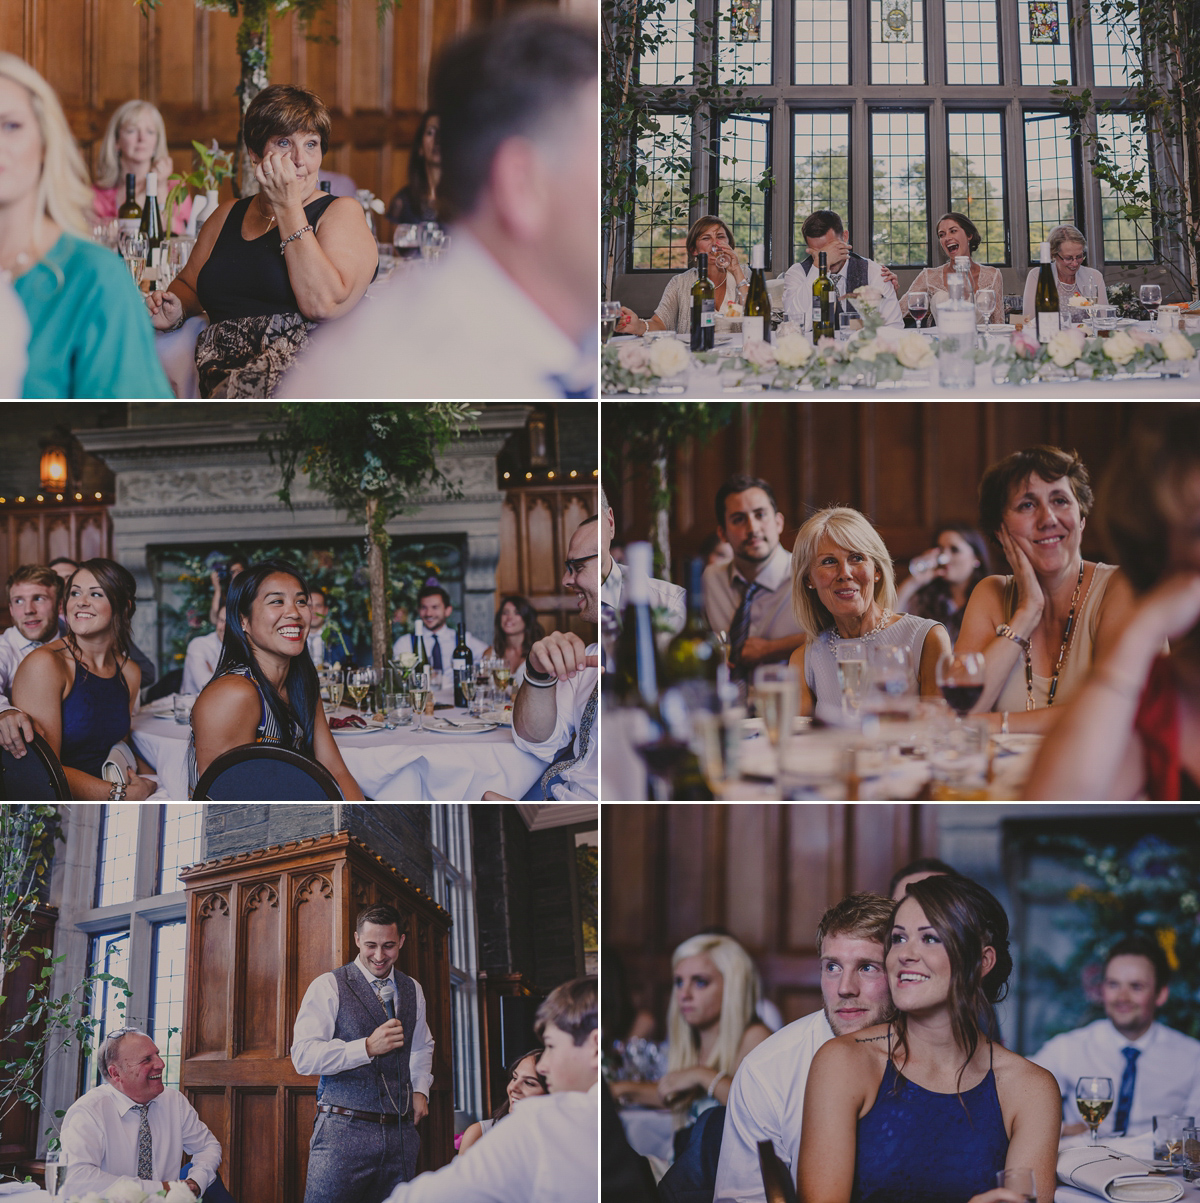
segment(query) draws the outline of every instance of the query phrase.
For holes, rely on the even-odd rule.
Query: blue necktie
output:
[[[1131,1045],[1122,1050],[1127,1063],[1121,1079],[1114,1123],[1114,1135],[1124,1135],[1128,1126],[1136,1079],[1136,1063],[1141,1051]]]
[[[441,648],[436,634],[431,635],[433,643],[431,658],[431,669],[438,671],[443,670],[443,662]]]
[[[733,618],[729,635],[731,675],[744,680],[747,671],[738,663],[744,644],[748,638],[751,621],[751,607],[754,597],[764,590],[763,586],[756,582],[746,585],[744,596]]]

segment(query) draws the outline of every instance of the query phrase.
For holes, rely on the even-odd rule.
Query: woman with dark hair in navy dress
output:
[[[136,583],[130,571],[113,561],[97,557],[81,564],[66,582],[64,608],[67,627],[65,635],[31,652],[20,665],[13,683],[13,704],[29,715],[61,761],[74,800],[145,799],[155,791],[154,782],[134,773],[124,787],[111,784],[100,775],[112,746],[129,736],[134,702],[141,684],[141,670],[130,657],[130,626],[135,607]]]
[[[226,633],[215,675],[197,699],[192,712],[192,741],[189,747],[189,794],[211,762],[225,751],[252,743],[287,747],[323,765],[337,781],[345,799],[363,800],[363,793],[347,769],[330,732],[322,705],[316,671],[306,647],[310,618],[309,587],[294,569],[282,562],[265,561],[243,570],[231,583],[226,604]]]
[[[1001,1046],[994,1004],[1004,997],[1013,963],[1008,948],[1008,918],[995,897],[971,880],[941,876],[914,882],[895,908],[885,961],[896,1018],[826,1043],[814,1057],[806,1089],[798,1179],[801,1199],[816,1203],[1027,1203],[1022,1195],[996,1185],[999,1170],[1021,1167],[1033,1169],[1038,1203],[1053,1203],[1062,1103],[1057,1082],[1048,1072]]]

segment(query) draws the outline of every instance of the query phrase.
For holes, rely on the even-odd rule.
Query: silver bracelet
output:
[[[123,800],[126,795],[126,787],[124,783],[118,781],[112,783],[110,787],[109,800],[118,801]]]
[[[281,242],[280,252],[282,256],[286,247],[291,241],[301,238],[305,232],[313,232],[313,227],[309,224],[300,228]]]

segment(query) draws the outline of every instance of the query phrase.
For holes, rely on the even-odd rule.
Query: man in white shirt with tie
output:
[[[385,1203],[596,1203],[599,1189],[598,1139],[599,1103],[597,1001],[596,977],[585,977],[559,985],[538,1008],[534,1031],[545,1047],[536,1067],[547,1083],[548,1095],[523,1099],[502,1122],[494,1126],[468,1150],[437,1172],[423,1174],[410,1183],[397,1187]]]
[[[151,1038],[138,1030],[124,1029],[110,1034],[97,1051],[103,1083],[89,1091],[68,1109],[62,1123],[62,1152],[68,1167],[61,1197],[74,1198],[93,1193],[102,1197],[118,1178],[137,1179],[143,1191],[153,1194],[179,1181],[183,1154],[192,1158],[184,1182],[196,1198],[229,1200],[216,1175],[221,1161],[221,1145],[183,1094],[163,1084],[164,1062]]]
[[[793,651],[805,641],[792,609],[792,558],[780,544],[785,518],[778,511],[772,484],[760,478],[739,474],[728,479],[717,492],[715,503],[718,533],[733,549],[732,561],[708,566],[703,577],[706,616],[713,633],[726,632],[732,673],[745,681],[759,664],[787,661]]]
[[[212,679],[220,659],[225,632],[226,618],[226,603],[222,596],[218,607],[215,631],[194,638],[187,644],[180,692],[184,694],[199,694]]]
[[[1168,1002],[1170,968],[1162,948],[1151,938],[1134,936],[1117,942],[1107,955],[1100,989],[1105,1018],[1052,1038],[1029,1059],[1051,1072],[1057,1078],[1064,1101],[1064,1136],[1087,1131],[1075,1108],[1075,1087],[1080,1076],[1103,1076],[1112,1079],[1114,1106],[1098,1129],[1099,1136],[1138,1135],[1150,1131],[1153,1115],[1200,1115],[1200,1042],[1154,1020],[1157,1010]]]
[[[64,581],[52,568],[40,565],[21,565],[7,579],[10,613],[14,624],[0,633],[0,745],[20,759],[27,751],[26,742],[32,740],[34,732],[32,722],[23,712],[11,706],[10,699],[12,683],[19,665],[31,651],[58,635],[58,612]]]
[[[310,591],[310,624],[307,645],[310,657],[315,665],[321,665],[327,658],[330,663],[346,663],[352,656],[341,634],[332,631],[327,627],[328,611],[328,602],[323,590],[313,587]],[[329,636],[328,645],[325,639]]]
[[[418,635],[404,634],[396,640],[393,649],[393,657],[417,650],[417,639],[421,640],[431,669],[448,671],[452,669],[453,651],[457,641],[457,631],[449,622],[453,609],[448,592],[442,586],[426,585],[419,591],[417,601],[419,619],[423,629]],[[477,661],[481,657],[487,646],[468,632],[464,632],[467,644]]]
[[[766,1203],[759,1161],[757,1142],[769,1139],[792,1179],[796,1178],[807,1077],[814,1055],[826,1041],[886,1021],[893,1011],[884,963],[884,942],[890,930],[893,903],[879,895],[864,893],[848,897],[827,910],[818,924],[816,942],[820,958],[823,1009],[787,1025],[752,1050],[739,1065],[730,1088],[713,1203]]]

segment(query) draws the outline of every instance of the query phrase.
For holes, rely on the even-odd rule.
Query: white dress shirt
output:
[[[23,304],[8,280],[0,280],[0,398],[20,398],[23,394],[23,385],[28,363],[28,347],[31,332],[27,313]]]
[[[424,644],[425,650],[431,665],[433,660],[433,644],[436,640],[442,651],[442,669],[448,672],[452,670],[453,650],[457,643],[457,629],[445,623],[436,632],[431,632],[421,627],[418,633]],[[416,647],[413,635],[407,633],[398,637],[393,646],[393,658],[397,657],[403,652],[415,651]],[[477,664],[488,646],[468,632],[465,632],[466,642]]]
[[[792,557],[780,544],[761,567],[754,581],[763,588],[751,601],[751,616],[748,637],[772,640],[800,634],[801,630],[792,610]],[[706,615],[712,632],[729,632],[745,591],[735,582],[746,580],[732,562],[711,565],[704,571],[703,582]]]
[[[461,226],[451,230],[453,248],[428,268],[400,268],[387,283],[376,283],[352,313],[319,329],[282,381],[279,397],[480,398],[551,398],[565,395],[556,377],[568,378],[574,385],[586,379],[596,392],[596,349],[577,346],[526,293],[521,290],[477,239]],[[447,319],[455,314],[470,314],[467,323]]]
[[[801,261],[793,264],[784,275],[784,306],[788,319],[794,322],[801,322],[812,310],[812,285],[819,275],[819,266],[815,261],[806,272]],[[884,326],[903,328],[903,317],[897,296],[892,286],[883,280],[881,264],[867,259],[868,269],[867,284],[879,289],[883,295],[879,307]],[[837,295],[842,298],[847,291],[845,278],[846,264],[838,272]]]
[[[1075,1086],[1082,1076],[1104,1076],[1112,1079],[1114,1105],[1097,1130],[1101,1137],[1113,1134],[1121,1080],[1127,1064],[1122,1049],[1131,1046],[1140,1049],[1127,1131],[1131,1137],[1151,1131],[1153,1115],[1182,1114],[1200,1118],[1200,1042],[1156,1021],[1137,1041],[1126,1040],[1107,1017],[1054,1037],[1029,1059],[1048,1070],[1057,1078],[1064,1101],[1064,1122],[1082,1122],[1075,1105]]]
[[[805,1090],[810,1066],[819,1047],[835,1037],[822,1010],[790,1023],[750,1051],[737,1069],[729,1093],[713,1203],[766,1203],[757,1147],[758,1141],[769,1140],[794,1181],[797,1173]]]
[[[672,636],[684,628],[687,618],[687,593],[681,586],[655,578],[649,578],[650,602],[652,609],[667,610],[669,628]],[[602,603],[612,606],[620,617],[624,607],[623,588],[623,569],[620,563],[613,559],[611,571],[602,583],[600,597]]]
[[[385,1203],[596,1203],[599,1177],[598,1154],[599,1085],[592,1086],[587,1092],[567,1091],[523,1099],[502,1122],[494,1125],[463,1155],[458,1156],[440,1170],[419,1175],[415,1180],[397,1186]]]
[[[87,1092],[68,1109],[62,1123],[62,1152],[68,1168],[63,1194],[74,1198],[92,1192],[102,1195],[119,1178],[138,1178],[138,1138],[141,1116],[132,1099],[107,1082]],[[152,1194],[161,1190],[161,1183],[179,1181],[185,1151],[191,1159],[190,1177],[204,1193],[215,1179],[222,1158],[219,1141],[203,1123],[185,1095],[168,1086],[151,1104],[147,1113],[151,1134],[154,1180],[139,1180],[143,1190]]]
[[[597,668],[585,668],[566,681],[559,681],[555,687],[557,711],[554,730],[545,741],[534,743],[523,738],[513,727],[514,744],[550,765],[556,755],[579,731],[585,709],[592,692],[598,688],[599,672]],[[551,786],[551,794],[557,800],[598,801],[598,750],[600,723],[599,701],[585,756],[562,774],[562,781]],[[598,655],[599,645],[594,642],[586,647],[587,655]]]
[[[27,639],[17,626],[12,626],[0,633],[0,712],[13,708],[10,701],[12,685],[18,666],[29,653],[43,644]],[[57,637],[56,631],[51,637]]]
[[[182,681],[180,689],[183,694],[199,694],[211,680],[215,671],[221,654],[222,642],[214,631],[193,639],[188,643],[185,656]]]
[[[315,978],[305,993],[294,1026],[290,1055],[296,1072],[305,1075],[332,1075],[367,1064],[372,1059],[366,1050],[366,1037],[347,1042],[334,1037],[339,1005],[338,982],[331,971]],[[409,1073],[413,1091],[428,1097],[433,1079],[432,1070],[434,1043],[426,1018],[426,1003],[420,983],[413,979],[416,995],[416,1014],[415,1031],[404,1033],[409,1051]],[[355,958],[354,964],[369,985],[376,980]],[[395,988],[396,981],[394,969],[388,976]]]

